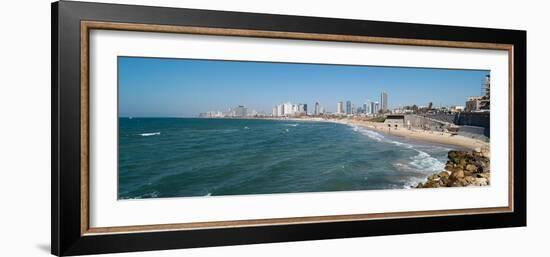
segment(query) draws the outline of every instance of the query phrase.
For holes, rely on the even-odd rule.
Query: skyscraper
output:
[[[314,115],[320,115],[321,111],[320,110],[320,106],[319,102],[315,102]]]
[[[234,116],[239,117],[243,117],[247,116],[247,108],[243,107],[245,106],[240,105],[236,107],[235,107],[233,111],[234,111]]]
[[[304,109],[304,105],[302,104],[298,104],[298,111],[301,115],[302,114],[305,112]]]
[[[346,114],[348,114],[348,115],[352,114],[352,104],[350,100],[349,99],[346,103]]]
[[[363,106],[363,112],[364,114],[368,114],[369,112],[369,105],[368,103],[364,103]]]
[[[291,114],[293,115],[299,112],[299,105],[297,104],[292,104],[291,107],[292,105]]]
[[[344,112],[344,108],[343,101],[339,101],[337,104],[337,114],[343,114]]]
[[[278,106],[277,104],[277,116],[280,117],[284,116],[284,106],[283,104],[279,104]]]
[[[388,109],[388,104],[387,100],[388,98],[387,93],[383,91],[381,94],[380,99],[380,105],[381,111],[385,113]]]
[[[380,105],[379,102],[375,102],[374,105],[374,112],[372,113],[379,113],[380,109]]]
[[[371,114],[375,114],[376,113],[375,110],[375,102],[370,102],[370,112]]]
[[[303,104],[303,109],[306,115],[307,115],[308,111],[307,104]]]
[[[289,102],[285,103],[283,103],[284,108],[284,112],[283,116],[286,116],[293,115],[293,105]]]

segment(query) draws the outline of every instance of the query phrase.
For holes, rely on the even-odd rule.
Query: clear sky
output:
[[[462,70],[388,67],[279,63],[176,59],[125,57],[118,57],[119,117],[196,117],[200,112],[215,111],[225,111],[238,105],[243,105],[251,110],[262,111],[271,114],[272,107],[282,102],[303,103],[312,111],[315,101],[319,101],[326,111],[336,112],[337,102],[350,100],[358,107],[367,101],[380,101],[380,92],[385,91],[388,95],[388,104],[391,109],[406,105],[427,106],[430,101],[436,106],[464,105],[467,97],[481,94],[481,81],[490,72],[483,70]]]

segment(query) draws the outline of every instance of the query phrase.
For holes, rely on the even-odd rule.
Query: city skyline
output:
[[[430,101],[436,106],[463,106],[467,97],[480,94],[482,80],[490,72],[482,70],[463,70],[364,66],[276,63],[174,59],[119,57],[119,116],[150,117],[196,117],[199,113],[213,111],[226,111],[230,108],[242,106],[260,113],[272,113],[275,105],[288,102],[304,104],[310,107],[306,113],[327,112],[336,113],[341,101],[344,113],[359,108],[374,108],[390,110],[407,105],[427,106]],[[430,94],[418,94],[419,87]]]

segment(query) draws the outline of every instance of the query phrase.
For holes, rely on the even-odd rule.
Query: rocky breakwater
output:
[[[478,149],[474,151],[449,151],[448,156],[448,160],[443,171],[430,175],[425,183],[419,183],[415,188],[426,188],[449,187],[480,186],[486,186],[490,185],[490,161],[488,151],[483,151]]]

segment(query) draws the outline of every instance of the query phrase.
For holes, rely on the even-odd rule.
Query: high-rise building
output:
[[[380,107],[382,112],[387,112],[388,108],[388,98],[387,93],[383,91],[381,94],[380,99]]]
[[[374,105],[374,112],[372,112],[376,114],[380,112],[380,106],[379,102],[375,102]]]
[[[277,104],[277,116],[280,117],[284,116],[284,106],[283,104],[279,104],[278,106]]]
[[[303,109],[305,114],[307,115],[308,111],[307,104],[303,104]]]
[[[315,102],[314,113],[314,115],[320,115],[321,111],[320,110],[320,104],[319,102]]]
[[[304,105],[302,104],[298,104],[298,107],[297,112],[303,114],[304,112]]]
[[[247,116],[247,108],[243,107],[245,106],[240,105],[238,106],[233,109],[233,113],[235,117],[243,117]]]
[[[376,113],[375,110],[375,102],[370,102],[370,112],[371,114],[375,114]]]
[[[274,106],[272,110],[272,116],[276,117],[277,115],[278,117],[277,106]]]
[[[357,112],[357,108],[356,110],[355,104],[352,104],[351,109],[351,114],[356,114]]]
[[[293,115],[299,112],[299,105],[297,104],[292,104],[291,107],[292,105],[291,114]]]
[[[369,112],[369,107],[370,107],[368,103],[364,103],[363,106],[363,112],[364,114],[368,114],[370,111]]]
[[[352,104],[350,100],[346,101],[346,114],[348,114],[348,115],[352,114]]]
[[[289,102],[285,103],[283,103],[284,107],[284,112],[283,116],[286,116],[293,115],[293,105]]]
[[[337,104],[337,114],[343,114],[344,112],[344,106],[343,101],[339,101]]]

